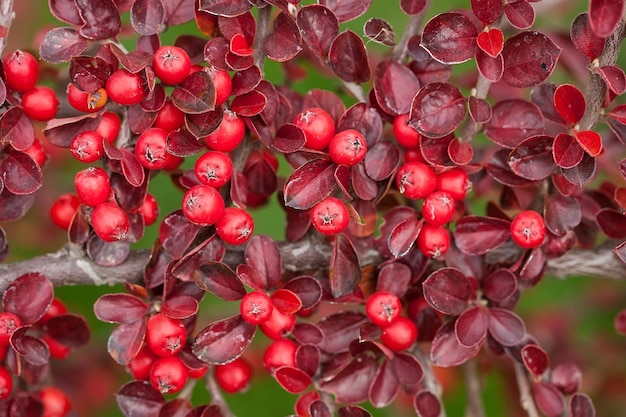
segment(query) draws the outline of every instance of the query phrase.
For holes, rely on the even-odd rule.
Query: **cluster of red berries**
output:
[[[384,291],[375,291],[367,300],[365,308],[366,314],[372,323],[378,326],[382,331],[381,340],[385,346],[394,351],[402,351],[411,347],[416,340],[418,335],[418,329],[414,321],[407,317],[401,315],[402,311],[402,307],[401,300],[394,294]]]

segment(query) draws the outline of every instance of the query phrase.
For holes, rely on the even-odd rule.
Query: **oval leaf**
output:
[[[514,313],[508,310],[500,308],[491,308],[488,310],[489,314],[489,331],[496,341],[497,341],[504,346],[513,346],[519,343],[523,338],[525,334],[525,326],[523,321]]]
[[[467,216],[458,221],[454,234],[456,244],[460,251],[469,255],[482,255],[496,248],[506,241],[510,235],[510,222],[506,220],[493,217]]]
[[[312,207],[330,195],[335,185],[335,180],[334,173],[336,166],[331,160],[322,159],[309,161],[294,171],[286,181],[284,189],[284,198],[286,206],[300,210],[305,210]]]
[[[466,109],[465,100],[459,89],[451,84],[444,82],[437,82],[428,84],[422,88],[414,98],[411,107],[411,111],[409,117],[409,124],[415,128],[418,132],[428,137],[437,138],[445,136],[453,132],[461,123],[465,116]]]
[[[437,15],[428,21],[423,30],[421,42],[421,46],[426,49],[433,58],[440,62],[447,64],[455,64],[467,61],[475,55],[477,46],[476,44],[477,32],[476,27],[470,18],[461,13],[455,12],[449,12]]]
[[[336,75],[344,81],[360,83],[368,81],[371,76],[367,53],[362,39],[355,33],[349,30],[347,30],[336,36],[330,47],[329,56],[330,64]]]
[[[52,283],[43,275],[37,272],[32,272],[20,276],[8,286],[3,295],[2,300],[4,311],[12,313],[19,317],[23,325],[36,323],[44,314],[52,302],[54,296]]]
[[[226,301],[234,301],[242,299],[245,295],[246,291],[243,285],[233,270],[222,262],[206,262],[198,267],[193,274],[194,280],[199,287]]]
[[[96,318],[101,321],[112,323],[130,323],[137,320],[147,312],[148,305],[134,295],[122,293],[117,294],[105,294],[97,299],[93,307]]]
[[[537,85],[546,80],[551,74],[555,68],[562,49],[547,36],[538,32],[535,31],[531,32],[522,32],[510,38],[505,42],[502,54],[504,59],[504,67],[503,80],[508,84],[517,88],[523,88]]]
[[[308,388],[311,385],[312,381],[311,377],[305,372],[297,368],[286,366],[281,366],[274,372],[274,377],[284,390],[292,394],[297,394],[302,392]]]
[[[193,353],[201,360],[207,363],[218,365],[222,365],[233,361],[241,356],[252,340],[256,330],[256,326],[249,324],[239,315],[226,319],[214,322],[210,324],[199,332],[194,341],[192,348]]]
[[[455,333],[457,340],[462,347],[472,348],[480,345],[487,335],[488,319],[487,315],[483,307],[477,306],[464,311],[455,322]]]
[[[361,280],[362,275],[357,254],[353,245],[346,235],[341,234],[336,236],[331,255],[329,270],[330,287],[332,296],[336,298],[349,294],[355,289]]]
[[[445,267],[431,273],[422,285],[425,299],[433,308],[445,314],[456,316],[462,313],[467,307],[468,302],[473,293],[470,283],[460,270],[455,268]]]

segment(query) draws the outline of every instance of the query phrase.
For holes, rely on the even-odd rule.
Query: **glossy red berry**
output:
[[[249,323],[255,325],[259,325],[269,320],[272,315],[274,308],[270,298],[267,294],[261,291],[253,291],[245,295],[241,301],[240,306],[240,313],[243,319]]]
[[[50,217],[54,224],[63,229],[67,230],[80,204],[80,199],[75,194],[67,193],[58,197],[53,203],[50,208]]]
[[[176,130],[184,126],[185,121],[185,117],[184,113],[173,104],[171,100],[168,99],[157,113],[156,118],[153,124],[153,127],[160,128],[168,132]]]
[[[364,136],[359,131],[352,129],[347,129],[335,134],[331,139],[328,146],[329,155],[334,162],[341,165],[352,166],[357,164],[364,159],[367,151],[367,144]]]
[[[408,318],[403,316],[400,316],[384,329],[381,339],[385,346],[394,351],[402,351],[411,347],[417,338],[418,332],[417,328],[414,322]]]
[[[388,327],[394,320],[400,316],[402,310],[402,306],[399,298],[394,294],[384,291],[375,291],[367,300],[365,310],[368,317],[372,322],[380,327]]]
[[[5,399],[10,396],[13,389],[13,381],[12,376],[8,370],[4,366],[0,366],[0,401]]]
[[[140,212],[143,217],[145,226],[153,225],[157,220],[159,215],[159,210],[158,203],[155,197],[151,194],[146,194],[143,205],[140,209]]]
[[[121,120],[117,114],[109,111],[105,111],[102,115],[96,131],[98,133],[105,139],[110,143],[113,144],[117,138],[121,124]]]
[[[412,127],[408,123],[408,114],[397,115],[394,119],[393,126],[394,137],[400,145],[406,148],[416,148],[420,145],[420,141],[421,135]]]
[[[231,158],[225,153],[217,151],[208,151],[199,157],[196,161],[194,168],[195,174],[199,181],[207,185],[218,188],[228,183],[232,175],[233,167]]]
[[[26,115],[33,120],[42,121],[47,121],[55,117],[59,106],[59,102],[53,89],[45,86],[37,86],[25,92],[22,96],[22,107]]]
[[[244,138],[245,134],[245,125],[243,120],[235,113],[227,109],[224,113],[222,121],[216,130],[204,138],[205,143],[208,148],[215,151],[230,152],[237,148]]]
[[[101,88],[91,93],[89,93],[79,90],[74,84],[70,83],[67,88],[67,95],[69,104],[76,109],[84,113],[97,112],[106,104],[108,97],[106,90]]]
[[[207,185],[197,185],[188,190],[183,197],[182,206],[183,213],[191,222],[202,225],[212,225],[218,222],[224,213],[225,207],[224,201],[222,197],[216,189]]]
[[[546,227],[543,217],[537,212],[530,210],[520,212],[511,223],[510,230],[511,236],[515,243],[524,248],[534,248],[540,246],[544,239],[546,234]]]
[[[334,235],[339,233],[347,228],[350,220],[350,215],[348,209],[342,201],[334,197],[328,197],[315,205],[310,211],[311,221],[314,227],[321,233],[325,235]]]
[[[421,252],[427,257],[438,258],[448,251],[450,244],[450,238],[448,230],[440,226],[435,226],[425,223],[419,233],[417,240],[417,245]]]
[[[23,325],[20,318],[14,314],[6,311],[1,313],[0,314],[0,345],[9,345],[10,338],[14,331]]]
[[[52,302],[42,317],[38,321],[39,324],[44,324],[52,318],[57,317],[63,315],[67,312],[67,309],[63,302],[56,298],[54,298]]]
[[[423,198],[435,191],[437,184],[437,177],[435,171],[426,164],[419,162],[409,162],[401,166],[396,173],[396,184],[400,192],[408,198],[417,199]]]
[[[465,199],[467,193],[471,188],[471,183],[466,172],[458,168],[454,168],[441,173],[437,177],[437,189],[441,191],[446,191],[457,201],[461,201]]]
[[[421,152],[421,148],[408,148],[404,150],[404,162],[406,163],[413,162],[417,162],[426,163],[426,162]]]
[[[102,203],[94,208],[91,215],[91,224],[97,236],[107,242],[111,242],[124,239],[128,233],[130,225],[129,219],[125,212],[113,203]]]
[[[298,126],[304,131],[305,137],[305,146],[310,149],[323,150],[329,145],[330,141],[335,134],[335,124],[331,115],[323,109],[317,107],[313,107],[305,110],[298,114],[293,123]]]
[[[452,218],[455,212],[455,201],[449,193],[444,191],[436,191],[426,196],[423,202],[422,209],[422,216],[428,224],[435,226],[441,226],[447,224]]]
[[[127,364],[127,369],[134,379],[141,380],[148,380],[150,375],[150,371],[153,365],[159,357],[152,352],[148,347],[144,345],[139,351],[135,357]]]
[[[191,67],[191,63],[190,58],[186,51],[181,48],[174,46],[162,46],[154,52],[153,57],[152,66],[155,73],[160,80],[166,84],[173,85],[178,84],[188,77]]]
[[[116,103],[123,105],[131,105],[140,103],[145,98],[146,94],[144,87],[144,81],[140,75],[131,73],[125,69],[119,69],[110,75],[106,82],[105,87],[109,98]]]
[[[162,357],[157,359],[150,370],[149,379],[152,386],[158,391],[163,394],[173,394],[179,392],[186,384],[188,377],[187,368],[178,356],[172,356],[168,357]]]
[[[48,334],[44,334],[41,338],[46,344],[48,347],[49,353],[52,358],[61,360],[66,358],[70,354],[71,348],[63,344]]]
[[[63,417],[67,415],[72,407],[66,394],[59,389],[51,386],[48,386],[43,388],[39,391],[38,396],[43,406],[43,412],[42,417]]]
[[[5,81],[10,88],[19,92],[25,92],[35,87],[38,79],[39,72],[36,58],[28,52],[22,51],[18,49],[7,56],[4,60]]]
[[[234,361],[224,365],[217,365],[214,369],[216,381],[223,390],[228,393],[233,393],[245,391],[247,388],[252,375],[252,370],[249,364],[241,357],[234,360]]]
[[[215,67],[210,67],[205,70],[208,74],[212,81],[216,92],[216,100],[215,105],[218,106],[222,104],[227,101],[231,93],[232,89],[232,81],[227,71],[221,70]]]
[[[186,328],[181,320],[168,317],[161,313],[156,313],[148,321],[145,338],[146,343],[152,352],[161,357],[172,356],[179,352],[184,346],[187,336]]]
[[[278,367],[285,366],[295,367],[295,357],[298,346],[292,339],[281,339],[273,342],[266,348],[263,358],[263,366],[269,373],[273,373]]]
[[[70,150],[73,156],[78,160],[85,163],[92,163],[102,158],[104,154],[103,141],[104,140],[101,134],[96,131],[82,131],[74,137],[70,145]]]
[[[245,243],[252,237],[254,230],[254,222],[252,217],[246,210],[236,207],[232,207],[224,209],[224,214],[216,224],[216,231],[219,237],[225,242],[232,245],[240,245]]]
[[[281,339],[292,331],[295,325],[295,315],[281,312],[278,308],[273,308],[270,318],[259,326],[265,335],[271,339],[276,340]]]
[[[76,173],[74,183],[77,194],[82,203],[92,207],[96,206],[107,201],[111,191],[110,181],[107,173],[104,169],[96,167],[90,167]]]
[[[149,128],[142,133],[138,138],[134,148],[138,161],[145,167],[152,170],[157,170],[164,169],[168,164],[170,159],[175,158],[175,156],[166,151],[166,145],[168,132],[159,128]]]

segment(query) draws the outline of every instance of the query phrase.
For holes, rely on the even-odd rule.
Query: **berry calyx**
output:
[[[400,316],[402,310],[402,306],[398,297],[394,294],[384,291],[376,291],[367,300],[365,308],[368,318],[376,325],[383,328],[389,326],[396,318]]]
[[[146,342],[151,351],[157,355],[163,357],[172,356],[179,352],[183,347],[187,337],[187,333],[184,325],[181,320],[168,317],[162,313],[158,313],[149,318],[146,330]]]
[[[54,224],[63,229],[67,230],[80,204],[80,199],[75,194],[67,193],[58,197],[51,206],[49,211],[50,217]]]
[[[111,242],[124,239],[128,233],[130,225],[129,219],[125,212],[113,203],[102,203],[94,208],[91,215],[91,224],[97,236],[107,242]]]
[[[403,114],[395,117],[393,123],[393,128],[394,136],[400,145],[406,148],[416,148],[420,145],[420,141],[421,135],[412,127],[408,123],[408,114]]]
[[[232,245],[240,245],[245,243],[252,237],[254,230],[254,222],[252,216],[246,211],[237,207],[232,207],[224,209],[224,214],[216,224],[216,231],[219,237],[225,242]]]
[[[418,162],[409,162],[401,166],[396,173],[396,184],[400,192],[408,198],[417,199],[423,198],[435,191],[437,184],[437,176],[434,170],[424,163]]]
[[[337,198],[333,197],[327,197],[312,208],[310,213],[312,225],[321,233],[325,235],[334,235],[339,233],[346,229],[348,226],[350,219],[349,211],[343,202]]]
[[[382,342],[390,349],[394,351],[402,351],[411,347],[417,338],[418,332],[417,328],[414,322],[408,318],[403,316],[400,316],[388,326],[385,328],[381,337]]]
[[[435,226],[442,226],[449,222],[452,218],[455,212],[455,201],[449,193],[444,191],[436,191],[425,197],[422,207],[422,216],[428,224]]]
[[[330,141],[335,134],[335,124],[331,115],[322,108],[314,107],[305,110],[298,114],[294,120],[294,124],[302,129],[305,135],[305,147],[317,150],[323,150],[328,146]]]
[[[207,185],[197,185],[188,190],[183,197],[182,206],[183,213],[191,222],[202,225],[212,225],[218,222],[224,213],[225,207],[224,201],[222,197],[216,189]]]
[[[150,370],[149,376],[149,380],[152,386],[158,391],[163,394],[171,394],[179,392],[186,384],[188,377],[187,368],[178,356],[171,356],[169,357],[162,357],[157,359]]]
[[[26,115],[33,120],[42,121],[47,121],[55,117],[59,106],[59,102],[53,89],[45,86],[37,86],[25,92],[22,96],[22,107]]]
[[[265,323],[272,315],[274,308],[270,298],[267,294],[261,291],[253,291],[245,295],[241,301],[240,306],[240,312],[243,319],[249,323],[255,325],[259,325]]]
[[[421,252],[427,257],[438,258],[448,251],[450,244],[450,238],[448,230],[440,226],[435,226],[427,223],[422,226],[417,239],[417,245]]]
[[[152,65],[155,73],[160,80],[166,84],[175,85],[186,79],[189,74],[191,67],[191,63],[190,58],[186,51],[179,47],[173,46],[162,46],[154,52]]]
[[[122,68],[115,71],[106,81],[105,88],[110,99],[115,102],[122,105],[131,105],[140,103],[145,98],[146,94],[144,87],[144,81],[138,74],[134,74]]]
[[[334,162],[341,165],[352,166],[357,164],[364,159],[367,151],[367,144],[364,136],[359,131],[352,129],[347,129],[336,134],[332,137],[328,145],[329,155]]]
[[[249,364],[244,359],[240,357],[229,363],[224,365],[217,365],[214,369],[216,381],[225,392],[230,393],[234,393],[244,391],[247,389],[250,380],[252,376],[252,370]]]
[[[295,357],[298,346],[295,342],[290,339],[282,339],[272,342],[266,349],[263,358],[263,366],[269,373],[273,373],[278,367],[285,366],[295,367]]]
[[[17,49],[6,57],[3,62],[4,66],[5,81],[10,88],[19,92],[25,92],[31,89],[35,86],[38,79],[39,72],[36,58],[28,52]]]
[[[528,249],[540,246],[544,239],[546,234],[546,227],[543,217],[538,213],[532,210],[527,210],[519,213],[513,220],[510,227],[510,232],[513,240],[520,246]]]
[[[104,169],[96,167],[90,167],[78,172],[75,176],[74,184],[78,196],[81,202],[89,206],[94,207],[108,200],[111,189],[110,181],[108,175]]]

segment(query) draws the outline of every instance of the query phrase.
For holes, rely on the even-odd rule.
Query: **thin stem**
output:
[[[263,74],[263,67],[265,59],[265,55],[263,47],[266,38],[269,33],[270,22],[272,10],[272,6],[267,6],[259,9],[256,25],[256,32],[253,45],[254,55],[254,64],[257,65]]]
[[[529,417],[541,417],[537,409],[533,398],[528,380],[526,371],[522,364],[514,361],[514,367],[516,378],[517,383],[520,395],[520,403],[522,407],[526,412]]]
[[[434,375],[432,367],[432,363],[430,359],[427,355],[423,353],[419,346],[416,346],[413,350],[414,355],[422,365],[424,373],[422,384],[423,384],[424,388],[431,392],[431,393],[437,397],[442,406],[441,411],[439,417],[446,417],[445,408],[444,410],[443,405],[442,396],[443,390],[441,385]]]
[[[465,415],[467,417],[485,417],[485,411],[481,395],[482,389],[479,377],[477,363],[475,359],[471,359],[462,366],[466,389],[467,389],[468,403]]]
[[[345,87],[359,102],[363,102],[366,103],[367,99],[363,90],[360,84],[355,83],[351,82],[346,82],[344,81],[343,83]]]
[[[464,127],[460,137],[461,142],[466,143],[471,142],[474,137],[482,128],[482,124],[475,121],[468,115],[467,121]],[[492,82],[488,81],[479,71],[476,86],[472,91],[472,96],[478,99],[485,99],[489,91]]]
[[[8,39],[8,33],[11,25],[15,16],[13,9],[13,0],[0,0],[0,27],[4,27],[4,33],[2,37],[0,37],[0,56],[2,56],[7,45]]]
[[[230,409],[224,398],[218,385],[211,371],[206,374],[206,386],[209,393],[211,397],[211,405],[214,405],[220,408],[221,414],[224,417],[236,417]]]
[[[430,5],[431,0],[427,0],[425,5],[422,11],[410,17],[401,39],[394,49],[392,56],[393,60],[401,63],[405,60],[408,50],[408,44],[410,39],[419,32],[423,21]]]

